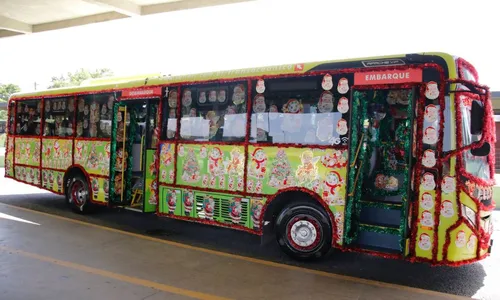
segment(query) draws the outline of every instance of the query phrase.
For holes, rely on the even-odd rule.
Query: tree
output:
[[[19,86],[15,84],[0,84],[0,102],[7,102],[11,94],[18,92],[21,90]],[[0,110],[0,120],[6,120],[7,118],[7,111],[5,110]]]
[[[110,69],[106,68],[97,69],[94,71],[92,71],[82,68],[73,73],[68,71],[67,75],[53,76],[51,80],[51,83],[48,88],[50,89],[55,88],[78,86],[84,81],[88,79],[100,78],[114,75]]]

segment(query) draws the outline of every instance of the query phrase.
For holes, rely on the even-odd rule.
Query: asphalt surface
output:
[[[489,258],[477,263],[460,267],[433,267],[427,264],[415,264],[400,260],[386,259],[365,254],[334,251],[326,258],[318,262],[308,263],[297,262],[284,255],[273,240],[262,245],[260,237],[238,231],[157,217],[150,214],[143,214],[121,209],[103,209],[92,215],[84,216],[72,213],[66,206],[63,197],[11,180],[3,178],[3,169],[0,169],[0,202],[113,228],[215,250],[313,269],[339,274],[453,294],[487,300],[500,299],[500,246],[493,247],[493,252]],[[494,240],[500,240],[500,211],[494,211],[495,227]]]

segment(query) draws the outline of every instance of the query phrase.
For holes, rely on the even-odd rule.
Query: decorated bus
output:
[[[237,229],[264,236],[273,235],[284,252],[298,259],[321,258],[333,248],[443,265],[461,265],[485,258],[491,251],[494,169],[495,128],[488,86],[480,85],[475,67],[463,59],[442,53],[423,53],[252,68],[182,76],[159,76],[134,80],[90,82],[82,86],[14,94],[9,101],[8,130],[5,176],[64,196],[68,205],[76,212],[87,213],[101,206],[121,207],[171,218]]]

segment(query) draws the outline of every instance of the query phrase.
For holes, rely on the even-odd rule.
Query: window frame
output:
[[[14,136],[24,138],[35,138],[42,137],[43,130],[44,110],[44,101],[43,97],[35,97],[31,98],[27,98],[19,99],[12,101],[13,102],[15,107],[14,126]],[[23,102],[28,102],[30,101],[39,101],[37,104],[38,107],[38,103],[41,103],[41,111],[39,116],[40,120],[40,130],[39,134],[26,135],[18,133],[17,131],[18,119],[18,106]]]

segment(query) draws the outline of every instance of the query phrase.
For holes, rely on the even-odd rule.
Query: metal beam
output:
[[[140,16],[141,14],[141,6],[127,0],[84,0],[84,1],[108,7],[112,10],[117,12],[131,17],[136,16]]]
[[[147,15],[167,12],[199,8],[212,6],[216,6],[230,4],[245,2],[256,1],[254,0],[181,0],[183,1],[178,1],[163,3],[156,4],[146,5],[142,7],[142,15]]]
[[[0,15],[0,29],[4,29],[10,31],[12,31],[22,33],[32,33],[32,25],[13,19]]]
[[[41,24],[33,25],[33,32],[40,32],[61,29],[89,24],[109,21],[119,19],[127,18],[128,16],[115,12],[106,13],[88,16],[66,20],[46,23]]]

